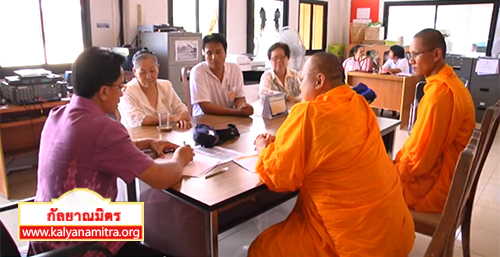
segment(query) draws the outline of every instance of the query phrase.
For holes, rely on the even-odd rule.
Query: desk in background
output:
[[[407,129],[409,118],[410,106],[414,99],[415,95],[416,84],[420,81],[420,78],[412,76],[409,77],[392,75],[384,75],[361,72],[348,72],[347,78],[348,84],[354,87],[360,83],[364,83],[370,88],[374,90],[378,97],[370,105],[373,107],[395,111],[399,111],[401,123],[400,129]]]
[[[166,190],[162,191],[151,189],[141,182],[136,181],[128,185],[129,200],[137,195],[136,184],[141,183],[139,199],[144,202],[145,210],[145,243],[171,256],[218,256],[218,235],[223,232],[289,200],[295,196],[298,192],[278,193],[272,192],[260,180],[258,175],[249,172],[234,163],[225,163],[213,169],[228,167],[228,171],[208,179],[192,178],[184,178],[176,185]],[[254,153],[253,140],[261,133],[275,133],[287,117],[285,116],[269,119],[253,116],[248,118],[207,115],[193,117],[193,123],[203,123],[213,126],[217,129],[225,128],[228,123],[235,124],[242,135],[237,139],[226,142],[223,147],[238,151],[247,154]],[[129,133],[132,139],[146,138],[155,138],[170,141],[177,144],[187,143],[194,144],[191,130],[175,130],[169,133],[159,133],[156,128],[150,127],[129,128]],[[378,121],[381,133],[388,153],[392,154],[395,130],[401,121],[378,117]]]
[[[369,51],[373,51],[377,52],[378,59],[376,61],[379,67],[382,67],[384,63],[384,57],[385,53],[390,51],[390,45],[386,45],[366,44],[359,44],[363,46],[365,53]],[[346,50],[344,55],[345,59],[349,58],[349,53],[352,48],[358,44],[349,44]],[[404,48],[406,53],[409,52],[409,46],[405,46]]]
[[[57,106],[68,103],[64,101],[56,101],[37,104],[32,104],[23,106],[13,105],[8,105],[0,106],[0,191],[0,195],[8,199],[10,197],[9,192],[7,169],[5,161],[5,158],[14,157],[38,151],[39,142],[42,129],[50,109]]]

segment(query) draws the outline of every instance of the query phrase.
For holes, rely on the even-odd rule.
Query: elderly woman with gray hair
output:
[[[158,125],[159,121],[158,113],[170,113],[170,122],[178,125],[178,127],[187,129],[191,127],[191,118],[186,107],[175,92],[170,81],[166,80],[158,79],[159,66],[157,58],[154,53],[145,48],[135,53],[132,59],[134,78],[126,85],[126,89],[119,104],[119,109],[121,116],[121,122],[127,127],[132,127],[152,125]]]

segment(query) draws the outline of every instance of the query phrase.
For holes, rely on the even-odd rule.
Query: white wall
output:
[[[118,0],[91,0],[90,5],[91,10],[92,36],[93,45],[98,46],[117,46],[117,41],[119,30]],[[162,23],[167,23],[168,19],[167,0],[125,0],[124,5],[125,43],[130,44],[136,35],[138,22],[137,11],[137,5],[140,4],[142,9],[142,24],[148,25]],[[227,22],[226,29],[228,45],[228,53],[237,54],[246,53],[247,27],[247,19],[246,0],[227,0]],[[348,37],[350,5],[350,0],[323,0],[328,2],[328,15],[327,44],[348,44]],[[289,13],[289,26],[298,29],[299,0],[290,0]],[[101,29],[96,26],[96,22],[109,22],[110,24],[110,29]]]
[[[119,23],[118,0],[90,0],[91,28],[92,46],[118,46]],[[97,23],[105,23],[109,24],[110,28],[97,28]]]
[[[246,52],[247,28],[247,4],[246,0],[227,0],[226,25],[226,37],[228,44],[228,53],[233,54],[240,54]]]

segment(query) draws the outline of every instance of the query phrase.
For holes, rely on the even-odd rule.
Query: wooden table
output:
[[[234,163],[219,165],[216,169],[228,167],[228,171],[208,179],[192,178],[183,178],[177,185],[162,192],[150,188],[141,182],[140,198],[145,204],[145,243],[172,256],[218,256],[218,234],[223,232],[280,204],[294,197],[298,192],[286,193],[276,193],[268,190],[266,185],[261,182],[258,175],[249,172]],[[282,116],[271,120],[253,116],[249,118],[204,115],[192,118],[194,123],[203,123],[213,126],[217,129],[225,128],[228,123],[235,124],[239,129],[241,136],[237,139],[227,142],[223,147],[246,153],[253,153],[253,141],[258,134],[266,132],[275,133],[286,117]],[[192,130],[175,130],[169,133],[159,133],[155,127],[142,127],[128,129],[132,139],[149,138],[165,139],[178,144],[185,142],[193,143]],[[378,121],[382,136],[388,153],[392,155],[395,130],[401,121],[378,117]],[[128,196],[134,198],[137,194],[136,183],[128,184]]]
[[[364,83],[370,88],[374,90],[377,95],[377,97],[370,105],[377,108],[391,110],[400,112],[401,129],[406,129],[408,125],[409,120],[410,106],[414,99],[416,86],[420,79],[420,78],[413,76],[408,77],[404,76],[375,74],[363,72],[348,72],[347,77],[348,84],[354,87],[360,83]]]
[[[10,196],[9,192],[7,170],[5,158],[13,157],[37,151],[39,146],[41,131],[50,109],[68,103],[65,101],[56,101],[37,104],[32,104],[23,106],[15,105],[8,105],[0,106],[0,191],[0,195],[8,199]]]

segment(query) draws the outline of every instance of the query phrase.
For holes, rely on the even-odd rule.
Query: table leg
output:
[[[207,214],[208,219],[207,226],[208,224],[207,235],[207,249],[209,254],[208,256],[214,257],[218,257],[218,211],[214,210]]]
[[[395,130],[394,130],[389,133],[385,135],[382,137],[384,144],[385,147],[388,154],[392,161],[393,157],[393,153],[395,134]]]

